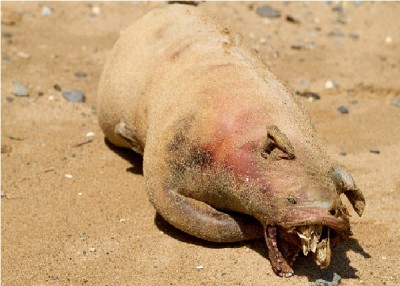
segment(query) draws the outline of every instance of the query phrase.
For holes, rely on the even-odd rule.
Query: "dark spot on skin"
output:
[[[198,146],[198,141],[190,139],[190,131],[192,127],[192,123],[194,118],[193,115],[189,115],[176,122],[172,128],[173,132],[175,133],[167,147],[167,151],[169,154],[169,158],[168,163],[172,171],[172,175],[176,180],[183,179],[188,173],[197,169],[206,167],[212,165],[212,153],[204,147]]]
[[[183,148],[184,145],[187,140],[188,139],[184,136],[183,132],[178,132],[174,137],[173,139],[168,146],[168,151],[174,152],[178,151]]]
[[[203,148],[193,148],[190,152],[188,157],[187,160],[189,166],[191,167],[198,166],[202,167],[210,165],[212,161],[212,156],[211,152]]]

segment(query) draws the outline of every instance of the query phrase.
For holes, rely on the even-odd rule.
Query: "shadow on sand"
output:
[[[143,175],[143,157],[139,154],[130,149],[118,147],[114,145],[105,138],[104,141],[107,147],[116,154],[118,155],[125,160],[129,162],[132,166],[132,167],[127,168],[126,171],[135,174],[139,175]]]
[[[300,254],[294,265],[295,275],[307,277],[309,281],[314,281],[323,277],[330,272],[337,272],[341,277],[346,279],[351,278],[359,278],[357,275],[357,269],[350,265],[350,261],[346,254],[350,250],[362,255],[365,258],[372,258],[360,245],[356,239],[351,238],[346,241],[338,244],[336,247],[332,248],[332,260],[330,266],[325,269],[320,269],[316,264],[311,257]],[[270,267],[267,261],[268,257],[268,252],[267,247],[263,239],[234,243],[220,243],[210,242],[194,237],[179,230],[171,225],[158,214],[156,214],[154,221],[158,228],[166,234],[182,242],[193,244],[208,248],[237,248],[246,246],[254,251],[266,259],[266,267]]]

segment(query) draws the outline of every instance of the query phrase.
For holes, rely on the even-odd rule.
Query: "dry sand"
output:
[[[400,285],[400,228],[399,224],[400,174],[400,108],[391,104],[392,99],[400,96],[400,3],[344,3],[341,12],[326,3],[268,3],[283,13],[279,19],[265,19],[257,15],[250,3],[202,3],[198,5],[225,21],[227,25],[241,34],[250,47],[258,50],[260,56],[289,87],[302,91],[307,90],[319,93],[322,99],[312,102],[302,99],[331,155],[347,167],[366,196],[367,207],[361,220],[352,212],[353,238],[334,249],[332,266],[325,270],[318,269],[310,258],[300,257],[295,264],[296,276],[286,280],[275,276],[266,255],[264,241],[220,245],[199,240],[174,229],[161,219],[147,200],[141,168],[141,158],[128,151],[111,150],[105,143],[94,110],[98,81],[104,62],[120,32],[154,3],[6,3],[2,2],[2,137],[2,285],[309,285],[329,271],[342,275],[342,285]],[[68,103],[54,87],[57,83],[63,89],[78,88],[84,91],[87,102],[79,104]],[[14,80],[29,88],[29,97],[16,97],[11,93]],[[328,79],[338,84],[338,88],[326,89],[324,85]],[[47,16],[41,14],[43,6],[52,7],[53,13]],[[349,114],[342,114],[336,110],[342,104],[349,109]],[[88,76],[80,78],[73,75],[78,71],[86,72]],[[289,14],[300,23],[293,23],[285,19]],[[94,137],[87,137],[87,132],[94,132]],[[370,150],[380,150],[378,155]]]

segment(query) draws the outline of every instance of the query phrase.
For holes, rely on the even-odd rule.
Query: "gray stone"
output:
[[[13,94],[18,97],[25,97],[29,96],[29,92],[27,88],[22,84],[18,82],[13,82]]]
[[[327,36],[332,37],[344,37],[344,33],[342,31],[338,30],[332,30],[334,31],[330,31],[327,35]]]
[[[63,91],[62,95],[66,100],[70,102],[79,103],[84,102],[85,98],[83,92],[77,89],[73,89],[69,90]]]
[[[279,18],[281,15],[281,13],[277,10],[268,5],[265,5],[257,7],[256,12],[259,16],[267,18]]]
[[[86,73],[82,71],[78,71],[74,73],[75,77],[82,78],[87,76],[87,73]]]
[[[309,49],[313,49],[317,46],[315,42],[308,41],[302,40],[298,40],[296,43],[291,46],[291,48],[296,50]]]
[[[335,273],[329,272],[321,279],[316,280],[315,285],[318,286],[337,286],[339,285],[341,281],[341,277],[339,274]]]
[[[399,107],[400,109],[400,97],[396,97],[391,100],[391,105],[396,106],[394,107]]]
[[[344,106],[339,106],[337,110],[341,113],[344,114],[348,114],[349,112],[348,108]]]

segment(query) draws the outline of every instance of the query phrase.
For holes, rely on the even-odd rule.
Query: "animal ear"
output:
[[[361,216],[364,210],[366,202],[364,196],[355,183],[351,175],[345,170],[339,166],[335,166],[332,170],[333,176],[335,180],[338,190],[339,195],[344,193],[348,199],[359,216]]]
[[[291,143],[285,134],[280,131],[278,127],[274,125],[269,125],[271,126],[267,126],[267,134],[266,138],[262,141],[261,146],[261,155],[267,159],[271,157],[275,159],[284,159],[291,160],[295,158],[294,149]]]

